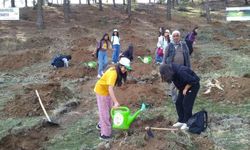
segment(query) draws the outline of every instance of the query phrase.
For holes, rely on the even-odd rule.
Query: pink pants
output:
[[[110,111],[113,105],[113,103],[110,96],[101,96],[97,94],[96,93],[97,101],[98,108],[99,114],[99,124],[101,128],[101,135],[110,136],[111,136],[112,129],[111,124],[111,122]]]

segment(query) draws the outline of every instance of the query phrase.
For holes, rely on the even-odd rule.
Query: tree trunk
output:
[[[45,28],[44,24],[43,13],[42,1],[44,0],[38,0],[37,3],[37,19],[36,24],[39,30],[40,29],[44,29]]]
[[[151,0],[149,0],[149,5],[151,2]]]
[[[248,5],[248,0],[245,0],[245,5]]]
[[[167,20],[171,20],[171,0],[167,0]]]
[[[27,2],[27,0],[25,0],[25,7],[28,7]]]
[[[225,0],[225,4],[228,4],[228,0]]]
[[[81,0],[79,0],[79,4],[81,5]]]
[[[210,13],[209,2],[210,1],[206,0],[205,5],[206,15],[207,23],[211,23],[211,18]]]
[[[175,0],[172,0],[172,7],[174,10],[175,6]]]
[[[64,21],[65,23],[69,23],[70,21],[69,15],[70,11],[70,6],[69,2],[70,4],[69,0],[65,0],[63,1],[64,15]]]
[[[11,0],[11,7],[15,7],[15,0]]]
[[[116,7],[116,5],[115,0],[113,0],[113,6]]]
[[[132,21],[131,18],[132,20],[131,15],[131,0],[127,0],[127,10],[129,22],[130,25]]]
[[[179,0],[176,0],[175,4],[176,2],[176,5],[179,5]]]
[[[127,0],[123,0],[123,5],[126,5],[126,2],[125,1]]]
[[[3,0],[3,6],[5,9],[5,0]]]
[[[87,4],[90,5],[90,0],[87,0]]]
[[[103,11],[102,2],[102,0],[99,0],[99,10],[102,11]]]

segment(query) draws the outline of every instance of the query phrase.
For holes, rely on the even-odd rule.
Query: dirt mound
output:
[[[26,86],[23,87],[24,92],[25,93],[16,95],[14,99],[10,101],[5,105],[4,112],[8,117],[17,117],[38,116],[42,116],[43,112],[38,100],[37,95],[36,97],[35,90],[37,89],[46,110],[53,110],[57,107],[59,103],[70,100],[72,97],[73,99],[73,93],[66,87],[61,87],[61,83],[48,83],[46,84],[38,84],[40,85],[33,84]]]
[[[209,72],[222,69],[225,67],[223,63],[222,63],[223,61],[222,57],[218,56],[214,56],[216,57],[210,57],[203,59],[201,59],[197,60],[199,59],[194,60],[192,64],[194,66],[191,66],[195,69],[193,70],[198,70],[202,72],[203,73]]]
[[[242,103],[246,101],[250,96],[250,91],[249,86],[250,82],[250,78],[246,78],[228,77],[220,77],[222,78],[218,78],[218,80],[221,84],[221,86],[224,90],[225,91],[220,90],[217,88],[212,88],[210,93],[208,94],[204,94],[202,95],[212,100],[217,102],[220,101],[224,101],[232,103]]]
[[[8,70],[19,69],[25,66],[29,66],[33,64],[41,62],[49,57],[47,51],[45,50],[37,50],[31,49],[33,50],[18,52],[13,54],[9,54],[1,55],[0,58],[0,69],[3,70]]]
[[[10,134],[3,138],[2,139],[0,142],[0,149],[3,150],[15,150],[19,149],[26,150],[31,150],[38,149],[41,147],[43,147],[43,143],[49,140],[49,138],[48,136],[56,131],[54,128],[53,128],[34,127],[32,128],[34,129],[27,130],[17,131],[17,133]]]
[[[166,98],[164,94],[164,89],[157,85],[147,84],[137,84],[131,85],[131,84],[128,86],[125,85],[120,88],[117,88],[115,89],[117,97],[120,103],[129,107],[138,108],[140,108],[140,104],[143,102],[150,104],[150,105],[155,107],[159,106],[163,103]]]
[[[96,69],[89,68],[84,66],[85,65],[81,65],[77,66],[73,66],[68,68],[62,68],[56,69],[50,72],[50,77],[48,78],[52,79],[56,79],[57,80],[69,78],[71,79],[75,79],[84,78],[85,76],[92,77],[90,76],[95,76],[97,73]]]

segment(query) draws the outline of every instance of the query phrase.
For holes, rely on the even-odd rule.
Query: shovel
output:
[[[35,90],[37,96],[39,100],[39,102],[47,119],[48,120],[47,123],[52,126],[59,126],[59,124],[51,121],[51,120],[45,109],[40,97],[38,92],[39,91]]]
[[[147,132],[147,136],[148,138],[146,139],[150,138],[154,138],[154,134],[153,134],[152,130],[167,131],[177,131],[180,129],[176,128],[163,128],[149,127],[145,127],[145,129]]]

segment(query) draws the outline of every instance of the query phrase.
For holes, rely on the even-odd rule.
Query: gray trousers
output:
[[[171,96],[173,102],[175,105],[178,95],[178,91],[173,82],[172,81],[170,85],[169,83],[169,86],[168,95]]]

